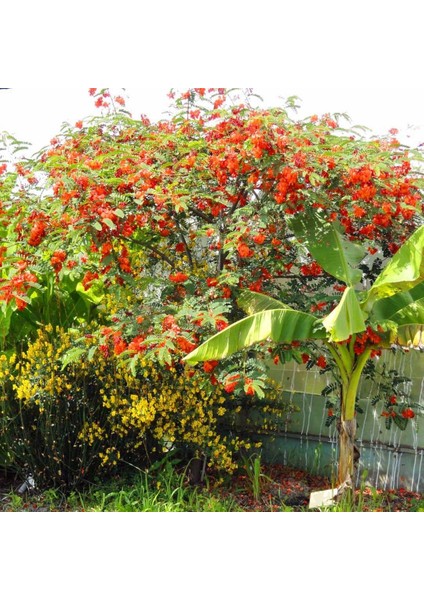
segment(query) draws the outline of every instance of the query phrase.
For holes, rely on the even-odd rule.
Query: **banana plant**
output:
[[[355,445],[356,429],[355,403],[362,372],[368,360],[378,350],[395,346],[421,348],[424,328],[424,225],[417,229],[385,266],[369,290],[363,281],[363,272],[358,266],[367,254],[365,249],[347,239],[340,223],[326,221],[321,211],[298,214],[290,219],[289,226],[295,236],[324,270],[346,286],[338,303],[324,319],[293,309],[281,302],[262,294],[249,291],[243,293],[239,302],[248,315],[210,338],[185,357],[186,363],[193,364],[202,361],[222,359],[242,349],[265,340],[287,344],[297,341],[320,340],[328,349],[334,359],[340,383],[340,418],[338,424],[339,443],[338,470],[338,489],[354,488],[355,470],[359,454]]]

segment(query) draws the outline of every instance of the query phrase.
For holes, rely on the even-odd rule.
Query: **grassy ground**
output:
[[[293,512],[308,512],[309,495],[313,491],[327,489],[332,485],[325,478],[287,467],[262,465],[257,458],[247,462],[239,472],[223,480],[210,473],[203,483],[195,486],[188,483],[185,471],[166,463],[150,472],[137,472],[96,485],[92,485],[84,491],[73,491],[66,494],[59,489],[35,490],[22,494],[16,492],[18,485],[10,479],[3,477],[0,496],[0,510],[4,512]],[[356,493],[354,500],[345,500],[336,506],[320,510],[342,512],[400,512],[424,511],[424,495],[402,490],[382,491],[362,485]]]

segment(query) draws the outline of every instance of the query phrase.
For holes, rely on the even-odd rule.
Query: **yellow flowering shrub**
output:
[[[6,462],[46,483],[73,485],[96,474],[113,469],[126,462],[140,466],[175,447],[187,457],[206,456],[209,465],[231,473],[236,467],[235,458],[240,451],[249,449],[252,443],[237,434],[240,403],[218,385],[212,387],[203,372],[162,366],[151,362],[141,361],[135,374],[118,357],[100,350],[89,332],[81,339],[81,333],[47,326],[39,329],[36,339],[23,352],[12,356],[0,355],[0,454]],[[76,357],[71,362],[66,359],[73,351]]]

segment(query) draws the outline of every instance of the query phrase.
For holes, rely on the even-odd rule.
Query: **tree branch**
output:
[[[117,238],[137,245],[147,249],[159,257],[165,262],[167,263],[173,268],[175,267],[175,263],[170,259],[162,252],[156,248],[153,247],[146,243],[141,242],[138,240],[127,238],[121,235],[118,235]]]

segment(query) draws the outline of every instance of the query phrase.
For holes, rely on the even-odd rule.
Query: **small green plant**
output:
[[[18,494],[14,492],[10,492],[4,499],[8,506],[11,511],[15,511],[17,512],[22,510],[24,504],[24,500],[23,497]]]
[[[248,477],[251,483],[254,500],[257,502],[260,500],[261,490],[261,479],[270,479],[262,473],[261,464],[261,454],[253,454],[244,460],[244,467],[246,471]]]
[[[313,464],[311,469],[311,473],[314,474],[318,474],[320,470],[320,466],[322,453],[322,445],[320,441],[316,447],[315,447],[314,451],[314,455]]]
[[[205,488],[188,484],[186,471],[177,469],[173,460],[165,461],[161,460],[154,464],[149,470],[143,471],[139,470],[137,474],[127,482],[116,483],[105,488],[89,491],[84,494],[80,494],[78,499],[74,493],[72,500],[73,506],[80,505],[84,511],[91,512],[227,512],[237,510],[236,504],[233,498],[224,499]]]

